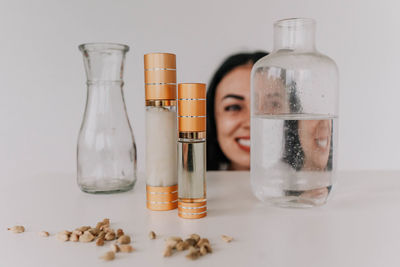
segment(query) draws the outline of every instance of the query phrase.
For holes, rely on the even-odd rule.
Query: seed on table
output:
[[[150,231],[149,234],[149,239],[153,239],[151,240],[156,239],[156,235],[154,231]]]
[[[122,236],[123,234],[124,236],[124,231],[121,229],[117,229],[116,236],[118,238]]]
[[[104,244],[104,239],[103,238],[99,238],[98,240],[97,238],[96,245],[99,246],[103,246]]]
[[[233,237],[232,237],[225,235],[221,235],[221,239],[226,242],[229,243],[232,241],[233,241]]]
[[[189,238],[184,241],[187,242],[189,245],[194,247],[196,244],[197,243],[196,240],[192,239],[193,238]]]
[[[200,249],[200,254],[203,256],[207,254],[207,248],[206,250],[205,246],[201,246]]]
[[[79,240],[79,236],[77,234],[73,233],[72,233],[70,237],[70,241],[74,242],[78,242]]]
[[[130,245],[120,245],[119,247],[120,251],[126,253],[130,253],[134,251],[134,248]]]
[[[89,242],[93,241],[95,237],[88,231],[86,231],[82,234],[84,235],[79,236],[79,241],[82,242]]]
[[[185,241],[181,241],[176,244],[176,248],[178,251],[182,251],[188,249],[190,245]]]
[[[197,246],[200,247],[204,244],[207,244],[205,243],[209,244],[209,240],[206,238],[202,238],[197,242]]]
[[[105,234],[105,240],[109,241],[114,240],[116,236],[115,237],[115,233],[111,232],[109,232]]]
[[[208,253],[212,253],[212,246],[211,248],[210,244],[206,243],[201,246],[204,247],[207,251]]]
[[[122,236],[118,238],[118,243],[121,244],[128,244],[132,241],[131,240],[130,236],[124,235],[122,235]]]
[[[120,247],[116,244],[112,244],[111,246],[111,250],[115,253],[119,252],[120,251]]]
[[[61,232],[57,234],[57,239],[63,242],[65,242],[69,240],[69,235],[64,232]]]
[[[172,255],[173,251],[173,247],[169,246],[166,246],[164,251],[163,254],[164,257],[170,257]]]
[[[109,251],[107,252],[100,257],[102,259],[106,261],[110,261],[115,259],[115,253],[113,251]]]
[[[96,236],[101,232],[100,229],[94,228],[92,228],[88,230],[92,235]]]
[[[102,231],[98,234],[97,239],[105,239],[105,237],[106,233]]]
[[[200,253],[199,249],[196,248],[192,246],[189,249],[189,253],[185,256],[189,259],[194,260],[200,257]]]
[[[40,234],[39,235],[42,237],[48,237],[50,234],[46,231],[42,231],[38,233]]]
[[[75,230],[71,233],[76,235],[79,236],[83,234],[83,232],[79,230]]]
[[[168,241],[173,240],[174,241],[178,241],[176,242],[182,241],[182,238],[176,236],[172,236],[170,237],[169,237],[165,240]]]
[[[82,226],[76,229],[75,230],[79,231],[84,232],[90,229],[92,227],[88,226]]]
[[[12,232],[15,233],[23,233],[25,230],[24,226],[18,225],[14,226],[10,228],[7,228],[7,230]]]
[[[194,234],[190,235],[190,238],[195,240],[197,243],[200,239],[200,236],[197,234]]]

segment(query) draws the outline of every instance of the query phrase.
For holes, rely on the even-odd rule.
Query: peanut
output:
[[[119,252],[120,251],[120,247],[116,244],[112,244],[111,246],[111,250],[115,253]]]
[[[233,237],[232,237],[225,235],[221,235],[221,239],[226,242],[229,243],[232,241],[233,241]]]
[[[200,257],[201,254],[200,253],[199,249],[196,248],[192,246],[189,249],[189,253],[185,256],[189,259],[194,260]]]
[[[79,241],[82,242],[92,242],[94,240],[94,236],[88,231],[86,231],[82,234],[84,235],[79,236]]]
[[[104,244],[104,239],[103,238],[99,238],[98,240],[97,238],[96,245],[99,246],[103,246]]]
[[[100,258],[106,261],[110,261],[115,259],[115,253],[113,251],[109,251],[107,252],[103,255]]]
[[[79,236],[76,234],[72,233],[70,237],[70,241],[74,242],[78,242],[79,240]]]
[[[200,236],[197,234],[194,234],[190,235],[190,238],[195,240],[197,243],[200,239]]]
[[[188,249],[190,245],[185,241],[181,241],[176,244],[176,249],[179,251],[187,250]]]
[[[105,240],[110,241],[115,239],[115,233],[111,232],[109,232],[105,234]]]
[[[14,233],[21,233],[25,231],[25,230],[24,226],[17,225],[10,228],[8,228],[6,229]]]
[[[120,247],[119,247],[121,252],[130,253],[134,251],[133,247],[130,245],[120,245]]]
[[[43,237],[48,237],[49,235],[49,233],[45,231],[41,231],[40,233],[39,231],[39,235]]]
[[[118,238],[118,243],[121,244],[129,244],[131,242],[131,238],[130,237],[126,235],[122,235],[122,236]]]
[[[57,239],[63,242],[65,242],[69,240],[69,235],[64,232],[61,232],[57,234]]]
[[[118,239],[120,237],[123,235],[124,235],[124,231],[121,229],[117,229],[116,235]]]
[[[166,247],[163,254],[164,257],[170,257],[172,255],[173,251],[173,247],[169,246],[166,246]]]
[[[200,247],[204,244],[206,243],[209,244],[209,240],[206,238],[202,238],[197,242],[197,246]]]
[[[151,240],[156,239],[156,235],[154,231],[150,231],[149,234],[149,239],[153,239]]]

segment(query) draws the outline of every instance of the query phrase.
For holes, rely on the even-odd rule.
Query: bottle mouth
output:
[[[78,46],[79,50],[82,51],[94,51],[115,50],[124,52],[128,52],[129,50],[129,46],[124,44],[114,43],[86,43]]]
[[[285,28],[290,28],[302,26],[311,25],[315,25],[315,20],[310,18],[287,18],[289,19],[285,19],[279,20],[274,23],[274,27]]]

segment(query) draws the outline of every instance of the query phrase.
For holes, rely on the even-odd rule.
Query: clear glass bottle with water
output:
[[[79,48],[83,55],[87,79],[87,99],[85,112],[78,139],[77,154],[77,182],[82,191],[93,193],[108,193],[131,190],[136,182],[136,146],[126,109],[123,92],[123,75],[125,56],[130,47],[121,44],[101,43],[81,44]]]
[[[310,207],[325,204],[331,192],[336,176],[338,120],[338,70],[334,61],[316,50],[315,43],[315,35],[316,23],[311,19],[296,18],[277,21],[274,25],[274,49],[272,53],[256,62],[252,70],[251,87],[251,183],[254,194],[261,200],[274,205],[286,207]]]

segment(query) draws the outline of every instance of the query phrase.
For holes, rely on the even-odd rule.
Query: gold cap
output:
[[[147,195],[147,208],[151,210],[160,211],[164,211],[169,210],[176,209],[178,205],[178,185],[162,187],[156,187],[147,185],[146,187]]]
[[[178,116],[179,132],[202,132],[206,131],[206,85],[202,83],[183,83],[178,85]]]
[[[189,202],[178,201],[178,213],[179,217],[189,219],[197,219],[205,217],[207,214],[207,201],[188,203]]]
[[[145,100],[176,100],[176,57],[174,54],[164,53],[152,53],[144,55],[145,84]]]

